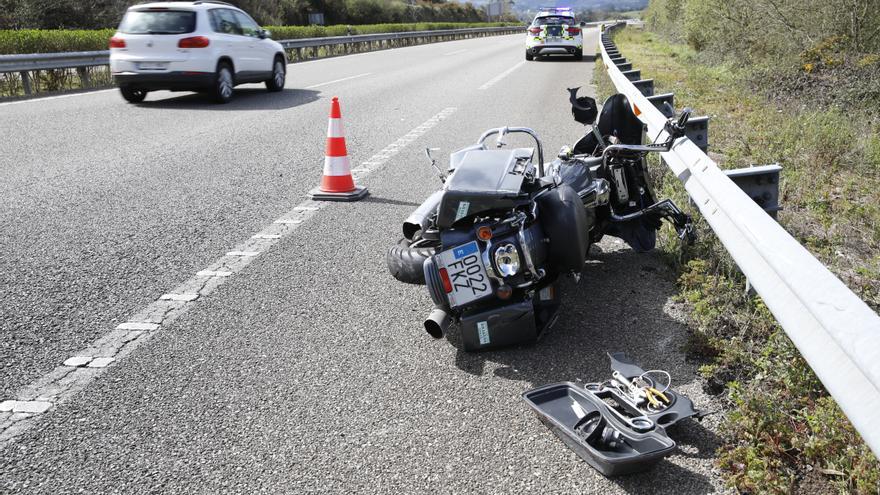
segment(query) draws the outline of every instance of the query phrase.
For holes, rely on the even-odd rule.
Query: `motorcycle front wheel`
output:
[[[424,261],[435,254],[437,247],[422,240],[414,247],[412,242],[407,239],[401,239],[398,244],[390,248],[386,255],[386,261],[389,271],[393,277],[399,281],[406,283],[424,285],[425,281],[423,267]]]

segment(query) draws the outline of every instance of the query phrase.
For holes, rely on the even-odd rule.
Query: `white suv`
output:
[[[582,28],[585,24],[576,22],[572,8],[542,8],[534,19],[527,32],[526,49],[525,59],[530,61],[539,56],[550,54],[572,54],[578,61],[583,58],[583,43]]]
[[[110,40],[110,66],[111,72],[125,99],[133,103],[142,102],[149,91],[158,90],[209,92],[217,102],[226,103],[232,99],[235,84],[265,82],[268,91],[281,91],[285,84],[287,61],[285,52],[281,44],[268,38],[271,34],[262,28],[245,12],[225,2],[203,0],[187,2],[159,2],[136,5],[128,9],[116,33]]]

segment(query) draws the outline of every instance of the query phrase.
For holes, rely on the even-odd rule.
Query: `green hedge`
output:
[[[107,48],[108,40],[114,33],[115,29],[103,29],[101,30],[0,30],[0,54],[44,53],[103,50]],[[369,34],[395,32],[431,30],[477,27],[489,27],[510,25],[503,23],[416,23],[414,24],[381,24],[348,26],[344,25],[328,26],[266,26],[272,33],[272,37],[277,40],[348,35],[350,29],[352,34]]]

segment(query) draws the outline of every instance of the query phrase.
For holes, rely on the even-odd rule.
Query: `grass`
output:
[[[718,453],[718,464],[731,487],[751,493],[787,493],[805,491],[852,493],[877,493],[880,488],[880,465],[759,298],[745,291],[745,280],[705,222],[699,221],[700,242],[683,252],[672,230],[664,230],[661,250],[680,273],[678,298],[689,303],[692,332],[687,351],[705,361],[701,369],[709,391],[726,392],[729,407],[721,428],[725,443]],[[878,152],[880,128],[864,123],[876,121],[876,114],[854,115],[835,108],[803,107],[794,102],[766,98],[770,89],[755,84],[753,75],[735,66],[710,62],[686,45],[672,43],[651,32],[629,29],[616,34],[617,47],[642,71],[643,77],[654,79],[656,92],[675,92],[677,106],[693,106],[698,114],[710,115],[710,151],[714,159],[725,168],[780,162],[783,167],[781,224],[874,309],[880,307],[880,159]],[[683,186],[657,161],[651,165],[658,191],[681,205],[689,204]],[[600,96],[615,92],[602,67],[596,69]]]

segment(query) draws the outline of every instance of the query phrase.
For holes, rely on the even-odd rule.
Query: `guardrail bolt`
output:
[[[674,93],[665,93],[659,95],[649,96],[647,99],[654,104],[657,109],[661,111],[666,118],[671,118],[675,116],[674,97]]]
[[[691,117],[686,124],[686,136],[700,148],[704,153],[708,152],[709,143],[708,134],[709,116],[702,116],[700,117]]]
[[[644,96],[649,97],[654,95],[654,79],[643,79],[641,80],[633,81],[632,83]]]

